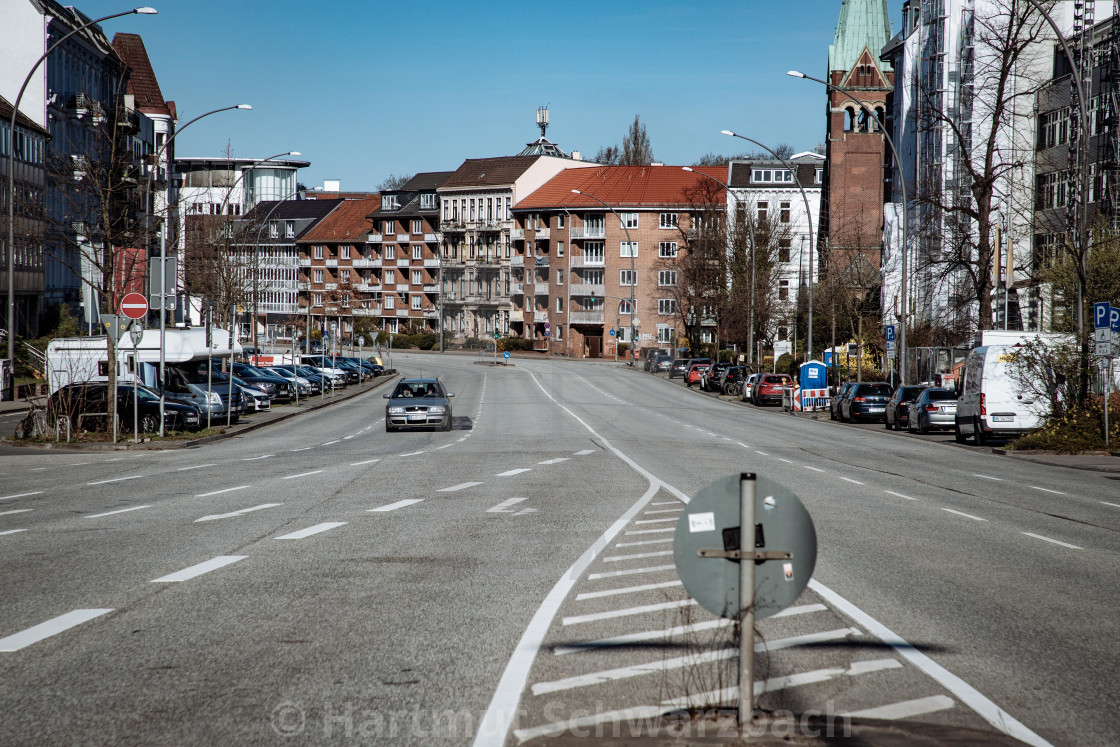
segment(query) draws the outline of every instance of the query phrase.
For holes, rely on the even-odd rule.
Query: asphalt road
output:
[[[226,441],[181,451],[74,454],[0,451],[0,709],[0,744],[109,743],[127,744],[246,743],[514,744],[563,728],[641,718],[674,705],[734,703],[729,629],[688,600],[671,565],[671,529],[693,493],[724,474],[752,470],[794,488],[813,515],[820,544],[814,582],[787,614],[759,622],[764,708],[898,718],[1010,733],[1033,743],[1103,744],[1120,742],[1113,663],[1120,626],[1116,530],[1120,528],[1120,484],[1106,475],[1025,464],[972,450],[723,403],[631,369],[603,363],[519,362],[510,368],[478,365],[469,357],[394,354],[394,365],[406,375],[439,373],[456,396],[452,432],[384,433],[382,398],[373,393]]]

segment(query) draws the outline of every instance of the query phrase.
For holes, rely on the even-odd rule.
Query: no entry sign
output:
[[[134,320],[143,318],[147,315],[148,309],[148,303],[146,297],[142,294],[133,292],[124,296],[121,303],[121,313],[127,317]]]

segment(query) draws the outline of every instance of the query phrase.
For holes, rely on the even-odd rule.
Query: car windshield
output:
[[[158,403],[160,398],[157,393],[143,386],[136,386],[136,396],[139,401],[154,401]],[[132,385],[120,385],[118,388],[118,394],[128,397],[132,396],[133,389]]]
[[[788,375],[767,375],[763,377],[763,383],[774,384],[779,383],[783,383],[791,380]]]
[[[882,396],[889,397],[891,394],[890,384],[866,384],[859,387],[859,394],[863,396]]]
[[[914,398],[921,394],[922,391],[924,391],[924,387],[904,387],[900,393],[900,400],[909,400]]]
[[[442,396],[442,391],[438,383],[432,382],[401,382],[393,393],[392,398],[407,398],[430,397],[437,397]]]

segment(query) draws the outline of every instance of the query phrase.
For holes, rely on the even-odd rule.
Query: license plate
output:
[[[1014,416],[992,416],[992,422],[1014,422]]]
[[[872,413],[880,413],[885,411],[885,407],[871,407],[868,411]]]
[[[413,415],[409,415],[408,418],[409,421],[421,421],[426,420],[426,415],[420,414]]]

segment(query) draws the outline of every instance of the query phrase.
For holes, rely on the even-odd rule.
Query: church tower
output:
[[[843,0],[833,43],[829,48],[827,78],[831,84],[845,88],[867,108],[859,106],[843,93],[828,89],[826,167],[823,181],[820,223],[821,256],[829,271],[841,272],[846,282],[864,287],[878,284],[882,248],[884,195],[889,193],[884,183],[887,146],[879,124],[886,115],[886,100],[893,87],[893,72],[888,64],[879,59],[880,51],[891,39],[887,0]]]

